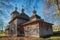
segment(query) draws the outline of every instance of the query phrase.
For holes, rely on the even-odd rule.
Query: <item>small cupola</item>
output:
[[[17,9],[19,8],[15,7],[15,11],[17,11]]]
[[[15,9],[12,13],[11,15],[12,17],[13,18],[19,15],[19,12],[16,10],[19,8],[15,7]]]
[[[22,7],[21,13],[24,13],[24,9]]]
[[[36,10],[33,10],[33,15],[36,15]]]
[[[30,18],[30,20],[36,20],[41,18],[41,17],[37,15],[37,11],[35,10],[33,10],[33,14]]]
[[[25,11],[23,7],[21,10],[20,17],[24,19],[29,20],[29,16],[27,14],[26,15],[24,11]]]

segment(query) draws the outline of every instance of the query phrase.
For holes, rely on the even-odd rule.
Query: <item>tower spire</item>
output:
[[[24,7],[23,9],[24,6],[22,4],[22,8],[21,12],[24,13]]]
[[[21,12],[24,13],[24,9],[22,8]]]
[[[15,11],[17,11],[17,9],[19,8],[15,7]]]
[[[34,8],[33,13],[33,15],[37,15],[36,14],[35,6],[32,8]]]

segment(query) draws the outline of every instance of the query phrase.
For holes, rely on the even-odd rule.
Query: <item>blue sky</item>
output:
[[[10,15],[14,10],[16,6],[18,8],[18,12],[21,13],[22,5],[25,10],[25,12],[28,16],[32,16],[32,12],[34,9],[35,6],[35,10],[36,10],[38,15],[41,16],[42,19],[44,19],[43,12],[43,8],[45,7],[46,1],[45,0],[41,1],[43,0],[0,0],[0,17],[1,15],[0,21],[2,21],[3,20],[6,26],[11,19],[11,15]],[[46,20],[47,20],[47,19],[46,18]],[[49,21],[48,20],[48,22],[49,22]]]
[[[30,1],[33,3],[29,5],[29,0],[23,1],[25,0],[1,0],[0,3],[0,10],[1,12],[0,13],[3,18],[1,18],[5,20],[5,22],[8,22],[11,18],[10,14],[13,12],[15,7],[19,8],[18,9],[18,12],[21,12],[22,6],[23,5],[24,10],[25,8],[25,13],[30,16],[32,15],[32,11],[34,10],[33,6],[34,8],[34,5],[37,12],[37,14],[43,18],[42,13],[42,8],[43,4],[42,1],[38,2],[37,4],[39,7],[36,6],[36,1],[34,0],[35,1]]]

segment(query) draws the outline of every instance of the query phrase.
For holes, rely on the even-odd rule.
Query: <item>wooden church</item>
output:
[[[40,37],[53,35],[52,24],[53,26],[53,24],[45,22],[46,21],[42,20],[40,16],[38,16],[36,10],[34,10],[32,11],[33,15],[30,17],[27,15],[25,13],[23,8],[22,7],[21,12],[20,14],[17,10],[17,7],[15,7],[15,9],[11,14],[11,21],[9,23],[8,29],[6,30],[7,36],[24,36],[28,37],[26,36],[33,37]]]

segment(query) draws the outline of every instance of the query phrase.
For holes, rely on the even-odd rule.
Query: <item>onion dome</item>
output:
[[[33,10],[33,15],[29,18],[32,19],[39,19],[42,18],[35,13],[37,13],[36,10]]]

